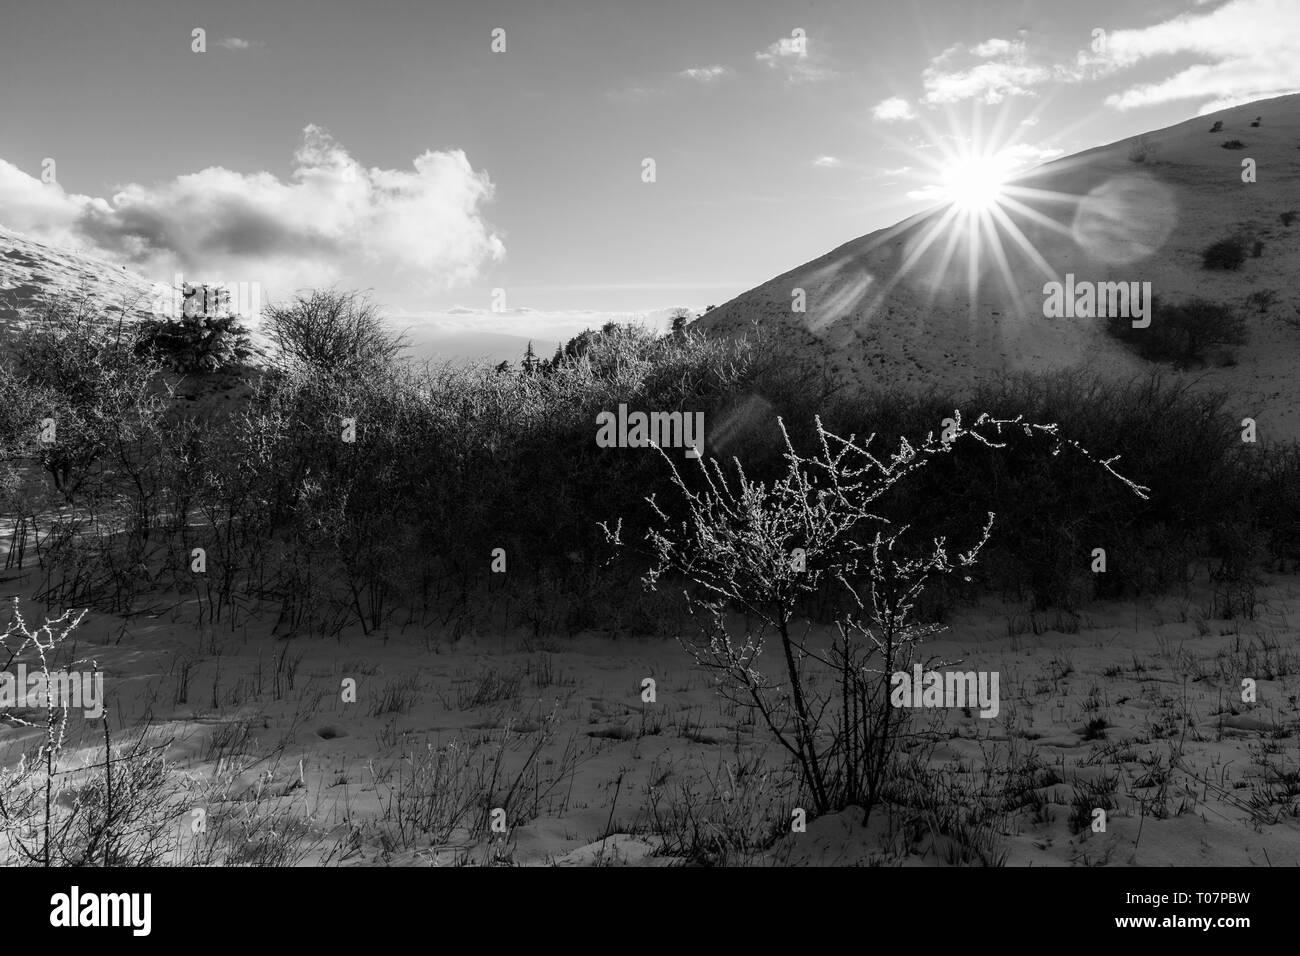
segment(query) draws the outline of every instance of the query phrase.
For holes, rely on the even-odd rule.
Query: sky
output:
[[[368,290],[397,319],[451,329],[554,335],[666,308],[715,305],[850,240],[892,224],[941,200],[952,172],[975,159],[1013,174],[1018,169],[1249,100],[1300,91],[1300,4],[1293,0],[1090,0],[931,0],[927,2],[716,0],[468,0],[208,0],[5,0],[0,36],[0,225],[128,265],[148,278],[259,283],[272,300],[325,284]]]

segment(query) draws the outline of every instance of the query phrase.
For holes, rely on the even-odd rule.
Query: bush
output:
[[[6,725],[44,730],[35,746],[18,761],[0,769],[0,863],[10,866],[155,866],[164,864],[176,849],[176,810],[168,795],[168,765],[160,754],[170,741],[157,748],[146,747],[141,739],[126,747],[112,745],[107,715],[103,716],[104,742],[99,763],[77,767],[68,759],[73,751],[67,703],[46,708],[43,720],[32,722],[10,711],[0,715]],[[6,670],[17,662],[42,673],[48,688],[57,660],[77,645],[69,639],[86,614],[67,612],[34,628],[23,619],[17,598],[12,598],[7,626],[0,633],[0,651],[7,655]],[[89,660],[75,660],[61,666],[94,667]]]
[[[1147,135],[1141,135],[1129,146],[1128,159],[1136,164],[1154,163],[1157,155],[1157,148],[1154,142]]]
[[[265,312],[266,329],[284,364],[305,366],[317,373],[344,376],[364,374],[389,364],[406,346],[405,338],[389,328],[373,303],[361,293],[332,290],[316,290],[299,295],[288,305],[268,306]]]
[[[128,448],[156,423],[162,405],[152,390],[158,364],[136,354],[135,343],[90,297],[53,297],[38,308],[18,340],[15,358],[0,367],[0,442],[16,455],[36,460],[61,494],[70,498],[92,477],[105,477],[106,459]],[[53,441],[37,441],[37,424],[49,418],[54,425]]]
[[[177,321],[162,319],[147,320],[141,324],[135,348],[137,353],[155,356],[174,371],[189,374],[215,372],[237,365],[251,354],[248,330],[242,326],[236,316],[212,316],[196,315],[184,317]]]
[[[826,426],[840,433],[922,436],[939,425],[958,401],[1006,419],[1020,414],[1033,421],[1052,422],[1084,446],[1120,456],[1125,472],[1152,489],[1149,500],[1139,501],[1107,482],[1099,484],[1030,443],[1017,441],[998,455],[970,446],[935,462],[912,483],[879,503],[879,513],[897,522],[911,522],[917,536],[950,533],[955,541],[976,532],[986,510],[998,514],[997,532],[986,548],[971,583],[939,578],[931,592],[927,612],[936,616],[965,598],[1000,590],[1007,599],[1031,598],[1037,608],[1073,608],[1093,597],[1159,592],[1182,586],[1202,556],[1212,550],[1211,528],[1268,528],[1253,466],[1255,446],[1243,445],[1225,395],[1194,391],[1185,383],[1168,382],[1156,372],[1126,383],[1077,372],[1013,376],[960,397],[941,391],[876,393],[841,403],[825,412]],[[1110,560],[1106,575],[1088,571],[1093,546],[1105,546]],[[794,437],[798,447],[813,447],[809,428]]]
[[[1288,211],[1280,214],[1280,221],[1285,227],[1289,227],[1296,219],[1300,214],[1296,211]]]
[[[912,535],[914,517],[938,515],[941,523],[974,509],[958,507],[948,512],[917,500],[913,514],[892,520],[877,512],[881,498],[966,447],[1002,455],[1014,440],[1040,447],[1050,458],[1073,452],[1139,499],[1149,492],[1095,459],[1076,442],[1061,437],[1057,426],[981,415],[968,426],[955,411],[938,437],[933,430],[916,444],[902,436],[878,452],[869,439],[842,438],[815,422],[815,454],[800,455],[783,425],[785,472],[770,484],[750,478],[739,462],[727,470],[715,459],[698,462],[698,476],[689,479],[666,457],[673,483],[686,507],[683,519],[656,508],[657,520],[644,536],[654,560],[645,581],[654,588],[669,574],[690,584],[686,600],[699,626],[699,636],[681,640],[697,666],[709,673],[724,700],[754,707],[777,742],[793,757],[818,814],[856,804],[865,810],[864,826],[895,773],[896,747],[907,731],[909,710],[897,707],[891,687],[897,674],[910,674],[925,639],[939,629],[918,619],[917,602],[928,584],[955,571],[968,574],[990,537],[995,515],[990,511],[967,533]],[[835,588],[844,603],[834,617],[839,638],[823,648],[799,619],[802,602],[823,588]],[[757,665],[769,639],[776,640],[783,674],[774,680]],[[831,687],[818,686],[807,670],[813,661],[829,664]],[[612,544],[622,545],[622,523],[607,531]],[[947,544],[960,536],[964,549]],[[1089,466],[1088,481],[1100,476]]]
[[[1234,237],[1229,239],[1221,240],[1206,248],[1203,253],[1203,267],[1207,269],[1226,270],[1238,270],[1244,262],[1246,257],[1245,242],[1239,237]]]
[[[1237,139],[1226,141],[1222,144],[1222,148],[1232,150],[1239,150],[1245,148],[1245,144],[1241,141]]]
[[[1147,328],[1133,328],[1129,318],[1111,316],[1106,327],[1111,335],[1133,346],[1140,355],[1151,361],[1170,361],[1181,367],[1203,361],[1208,347],[1219,345],[1239,345],[1247,342],[1247,331],[1244,318],[1231,308],[1199,299],[1193,299],[1183,303],[1171,303],[1154,296],[1151,305],[1151,322]]]
[[[999,526],[969,577],[935,575],[915,611],[932,621],[980,589],[1033,599],[1037,607],[1073,607],[1093,597],[1182,587],[1196,562],[1213,554],[1241,559],[1262,534],[1283,550],[1296,514],[1275,496],[1294,487],[1294,469],[1260,477],[1258,446],[1242,445],[1225,399],[1157,379],[1117,384],[1075,373],[1016,377],[963,394],[938,390],[837,394],[822,368],[798,368],[757,334],[741,342],[615,326],[578,337],[537,374],[497,374],[489,367],[379,365],[365,375],[322,376],[302,361],[260,378],[256,393],[229,417],[160,421],[154,366],[98,320],[81,322],[76,311],[33,324],[26,366],[0,367],[0,485],[4,510],[42,527],[41,572],[50,602],[124,609],[148,589],[179,588],[206,619],[279,607],[279,630],[337,633],[349,620],[378,628],[399,609],[426,624],[529,626],[540,636],[596,627],[613,633],[680,631],[685,612],[639,586],[651,556],[610,550],[599,523],[621,518],[635,532],[658,524],[657,508],[680,524],[688,509],[652,448],[598,448],[595,415],[618,407],[705,414],[705,455],[739,462],[753,482],[779,483],[789,472],[778,417],[791,446],[807,460],[820,454],[819,421],[834,435],[907,436],[916,448],[959,407],[973,405],[998,417],[1055,423],[1085,446],[1124,456],[1125,471],[1152,488],[1148,501],[1080,475],[1039,443],[1011,434],[998,452],[977,443],[962,444],[872,503],[880,516],[912,525],[917,540],[978,541],[987,511],[999,514]],[[1150,329],[1117,329],[1154,354],[1182,362],[1243,333],[1234,317],[1205,305],[1156,303]],[[102,531],[48,538],[56,507],[30,478],[32,461],[56,470],[55,482]],[[829,584],[799,594],[798,613],[823,621],[842,619],[848,595]],[[58,420],[60,443],[48,448],[36,441],[36,423],[51,413]],[[183,557],[197,546],[208,551],[208,574],[192,576]],[[1091,548],[1108,549],[1108,574],[1088,572]],[[489,555],[498,546],[508,553],[509,574],[492,574]],[[343,418],[356,419],[355,442],[339,440]]]
[[[1223,121],[1216,121],[1213,125],[1210,130],[1211,133],[1216,133],[1222,131],[1223,125]]]
[[[1258,290],[1252,293],[1246,298],[1246,305],[1261,314],[1267,313],[1269,309],[1277,301],[1277,291],[1271,289],[1267,290]]]

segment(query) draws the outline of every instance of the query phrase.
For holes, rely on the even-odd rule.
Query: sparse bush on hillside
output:
[[[1269,290],[1258,290],[1252,293],[1246,298],[1246,305],[1261,314],[1267,313],[1270,308],[1277,300],[1277,290],[1267,289]]]
[[[1281,223],[1286,227],[1290,227],[1300,214],[1296,211],[1292,210],[1292,211],[1283,212],[1280,216]]]
[[[1208,348],[1219,345],[1242,345],[1248,340],[1245,319],[1232,308],[1196,298],[1182,303],[1172,303],[1158,297],[1152,297],[1150,326],[1135,329],[1128,317],[1111,317],[1107,323],[1107,331],[1114,337],[1131,345],[1145,358],[1152,361],[1170,361],[1180,367],[1203,361]]]
[[[1154,163],[1158,152],[1156,145],[1148,136],[1143,135],[1136,138],[1130,145],[1127,158],[1132,162],[1140,164]]]
[[[1262,117],[1256,117],[1250,124],[1251,127],[1260,127],[1262,122]]]
[[[1235,236],[1214,243],[1205,249],[1203,253],[1203,267],[1207,269],[1222,270],[1238,270],[1244,262],[1246,257],[1245,241],[1240,237]]]
[[[1217,133],[1223,130],[1223,121],[1216,121],[1213,125],[1210,130],[1211,133]]]
[[[1245,144],[1241,141],[1237,139],[1226,141],[1222,144],[1222,148],[1232,150],[1245,149]]]

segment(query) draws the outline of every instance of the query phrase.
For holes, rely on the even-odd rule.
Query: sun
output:
[[[1004,186],[1010,174],[1008,164],[996,155],[986,156],[971,155],[956,158],[945,165],[940,174],[941,189],[945,200],[962,210],[974,213],[988,211],[999,204],[1004,194]]]
[[[884,136],[888,146],[905,158],[907,164],[881,173],[902,178],[898,196],[910,202],[926,202],[930,206],[899,224],[907,238],[901,260],[888,279],[874,284],[867,312],[882,304],[892,288],[905,281],[926,286],[932,298],[945,289],[955,290],[964,272],[968,305],[972,315],[989,299],[981,296],[985,284],[998,285],[1010,300],[1023,294],[1026,269],[1047,280],[1060,278],[1037,245],[1046,236],[1072,239],[1071,211],[1079,206],[1082,197],[1047,184],[1058,180],[1041,177],[1034,169],[1062,153],[1051,139],[1039,142],[1021,141],[1037,124],[1038,114],[1023,118],[1002,107],[990,113],[976,108],[967,122],[948,109],[945,123],[934,123],[923,112],[914,116],[918,128],[905,137]],[[891,241],[901,230],[883,230],[880,242]]]

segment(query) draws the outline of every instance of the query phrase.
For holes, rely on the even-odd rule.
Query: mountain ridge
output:
[[[1149,281],[1156,295],[1174,301],[1198,297],[1246,311],[1250,340],[1236,354],[1194,369],[1169,371],[1200,386],[1231,390],[1242,413],[1258,418],[1263,433],[1274,438],[1300,438],[1300,379],[1293,370],[1300,353],[1300,295],[1293,278],[1300,270],[1300,221],[1283,225],[1279,214],[1300,209],[1300,94],[1252,102],[1095,147],[1043,165],[1007,184],[1023,210],[1008,202],[1000,212],[1027,240],[1023,245],[994,213],[1001,253],[986,242],[972,254],[970,238],[944,219],[948,207],[940,205],[838,246],[743,293],[703,316],[698,327],[713,334],[736,335],[758,322],[795,358],[828,367],[835,379],[852,389],[949,387],[961,392],[1009,373],[1082,367],[1120,378],[1141,374],[1152,367],[1104,332],[1100,321],[1048,319],[1043,316],[1044,285],[1052,280]],[[1257,241],[1263,250],[1236,271],[1204,270],[1201,253],[1212,241],[1242,234],[1252,252]],[[1275,301],[1262,313],[1246,305],[1253,292],[1271,292]],[[1256,160],[1258,182],[1243,183],[1241,159]],[[806,312],[792,310],[798,289],[804,291]],[[1223,148],[1234,139],[1244,142],[1244,149]]]

